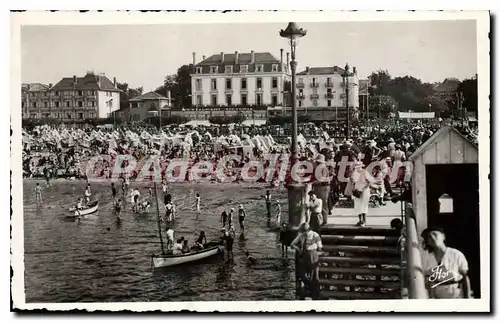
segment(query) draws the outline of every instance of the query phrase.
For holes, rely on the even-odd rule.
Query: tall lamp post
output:
[[[345,132],[346,140],[350,139],[349,138],[350,130],[350,120],[349,99],[349,76],[353,76],[354,74],[349,72],[349,68],[348,64],[346,64],[345,69],[343,76],[344,79],[343,79],[345,90],[346,113],[346,127]]]
[[[291,147],[292,157],[292,165],[298,160],[297,127],[297,115],[296,92],[296,81],[295,76],[297,63],[295,59],[297,40],[302,37],[306,35],[306,30],[299,28],[295,22],[290,22],[285,30],[281,29],[279,33],[281,37],[289,39],[291,48],[291,59],[290,63],[292,83],[291,85],[292,97],[292,143]]]
[[[296,53],[297,40],[307,34],[306,30],[299,28],[295,22],[290,22],[285,29],[280,30],[279,34],[281,37],[289,39],[291,50],[291,58],[290,65],[292,82],[291,80],[292,104],[292,120],[291,165],[293,170],[293,166],[298,161],[297,112],[296,81],[295,76],[297,63],[295,59]],[[293,182],[294,177],[292,176],[292,180],[287,183],[289,207],[289,225],[291,229],[297,229],[300,224],[303,210],[303,203],[305,190],[302,184]]]

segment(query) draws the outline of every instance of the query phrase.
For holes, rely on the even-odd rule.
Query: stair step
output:
[[[319,296],[323,299],[401,299],[400,293],[396,292],[358,292],[336,291],[321,291]]]
[[[358,280],[328,279],[319,279],[319,284],[329,286],[352,286],[367,287],[378,288],[397,289],[401,289],[401,283],[399,282],[386,281],[366,280]]]
[[[398,241],[399,236],[354,236],[332,235],[322,235],[321,237],[323,245],[332,244],[362,245],[384,246],[391,245],[396,246]]]
[[[353,268],[339,267],[323,266],[319,266],[319,272],[322,273],[345,274],[362,275],[385,276],[400,276],[400,269],[396,268]]]
[[[395,236],[399,237],[400,233],[397,231],[388,227],[382,226],[374,226],[362,227],[343,225],[344,226],[328,224],[321,227],[320,235],[323,237],[325,235],[347,235],[354,236],[352,235],[387,236]]]
[[[323,252],[334,252],[357,253],[374,253],[378,254],[399,256],[399,252],[398,248],[394,247],[389,247],[354,245],[323,245]]]
[[[381,264],[400,265],[400,258],[396,257],[378,257],[374,258],[366,257],[350,257],[328,256],[320,256],[319,261],[322,262],[341,264],[343,263],[366,264],[364,265],[373,264]]]

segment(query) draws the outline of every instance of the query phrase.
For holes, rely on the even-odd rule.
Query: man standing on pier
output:
[[[311,229],[312,230],[318,233],[319,233],[321,224],[322,224],[323,220],[322,212],[323,204],[322,200],[315,195],[314,192],[310,191],[309,194],[310,201],[308,205],[308,214],[306,220],[306,222],[310,225]]]

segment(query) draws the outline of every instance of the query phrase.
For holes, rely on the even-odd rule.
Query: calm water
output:
[[[247,241],[235,240],[233,263],[226,263],[223,259],[214,258],[199,264],[152,271],[150,258],[151,254],[160,252],[155,206],[151,207],[150,213],[141,215],[133,214],[128,203],[122,213],[122,223],[117,226],[112,209],[111,189],[109,183],[92,183],[92,193],[100,203],[98,215],[89,215],[79,222],[63,217],[68,208],[76,203],[77,197],[83,196],[85,181],[55,182],[43,191],[43,205],[37,207],[33,191],[36,181],[24,180],[25,288],[26,302],[94,302],[117,301],[182,301],[225,300],[277,300],[294,299],[294,280],[293,263],[283,260],[277,242],[277,233],[267,231],[265,205],[261,197],[265,192],[265,188],[257,185],[244,187],[236,184],[182,184],[169,186],[178,210],[178,217],[175,225],[176,237],[184,236],[192,243],[199,231],[204,230],[209,240],[218,238],[221,226],[220,217],[223,208],[236,207],[241,203],[247,209],[246,230]],[[282,201],[282,213],[287,214],[286,190],[272,190],[273,195]],[[194,210],[195,192],[201,193],[202,213],[197,221]],[[244,253],[247,250],[260,261],[256,267],[247,267]],[[139,186],[142,197],[147,194],[146,186],[132,183],[133,188]],[[239,225],[235,229],[239,236]]]

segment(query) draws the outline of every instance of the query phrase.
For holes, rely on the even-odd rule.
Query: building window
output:
[[[67,116],[68,119],[71,119],[72,117],[70,113],[68,113]]]
[[[256,81],[256,86],[257,90],[261,90],[262,88],[262,78],[257,78]]]
[[[83,113],[78,113],[80,119],[83,119]]]
[[[217,88],[217,81],[216,79],[212,79],[211,82],[211,88],[212,90],[216,90]]]
[[[232,79],[228,78],[227,77],[225,84],[226,82],[226,88],[227,90],[231,90],[232,88]]]
[[[195,84],[196,89],[197,91],[201,91],[202,89],[202,80],[200,79],[196,79]]]
[[[316,86],[316,78],[312,78],[312,82],[313,86]]]
[[[303,89],[299,89],[299,96],[302,97],[304,96]]]
[[[60,102],[58,101],[55,102],[55,107],[58,108],[60,107]]]
[[[44,107],[47,108],[48,108],[48,102],[44,102]]]
[[[263,72],[263,65],[256,65],[256,72],[260,72],[259,73]]]
[[[56,118],[60,118],[60,113],[56,113]]]
[[[59,96],[59,91],[55,91],[55,96]]]
[[[233,73],[233,66],[231,65],[226,65],[225,68],[225,73]]]
[[[272,79],[272,88],[274,88],[274,89],[278,87],[278,78],[274,77]]]
[[[70,101],[66,101],[66,107],[70,107]]]
[[[91,91],[88,93],[92,96],[94,96],[95,95],[95,91]]]
[[[278,64],[273,64],[272,67],[272,72],[278,72]]]
[[[332,89],[331,88],[327,88],[327,94],[332,94]]]
[[[298,107],[302,107],[302,102],[300,99],[298,102]]]
[[[257,106],[261,106],[262,104],[262,94],[258,93],[260,94],[256,94],[256,104]]]
[[[83,92],[82,91],[78,91],[78,96],[82,96],[83,94]]]
[[[95,107],[95,101],[91,101],[91,107]]]
[[[232,95],[228,94],[227,96],[226,94],[226,104],[227,106],[231,106],[232,104]]]
[[[34,108],[38,107],[36,106],[36,102],[33,102],[32,104],[33,108]]]
[[[277,106],[278,104],[278,96],[276,95],[272,95],[272,104],[273,106]]]
[[[318,100],[313,100],[313,104],[314,106],[318,106]]]
[[[197,106],[202,106],[202,95],[197,95]]]
[[[242,78],[241,81],[241,89],[246,90],[247,88],[247,80],[246,78]]]
[[[211,104],[212,106],[216,106],[217,104],[217,95],[211,95]]]
[[[213,73],[217,73],[217,66],[211,66],[210,68],[210,72]]]
[[[83,107],[83,102],[82,101],[78,101],[78,107]]]
[[[331,85],[332,83],[331,84],[331,79],[329,76],[327,79],[327,85]]]
[[[298,81],[299,84],[303,84],[303,78],[299,78]]]
[[[248,65],[240,65],[240,72],[243,73],[247,73],[248,71]]]
[[[244,106],[248,105],[247,104],[247,95],[245,94],[241,94],[241,104]]]
[[[330,107],[331,107],[331,100],[327,100],[327,106]]]
[[[196,67],[196,72],[197,74],[201,74],[202,72],[202,67]]]

